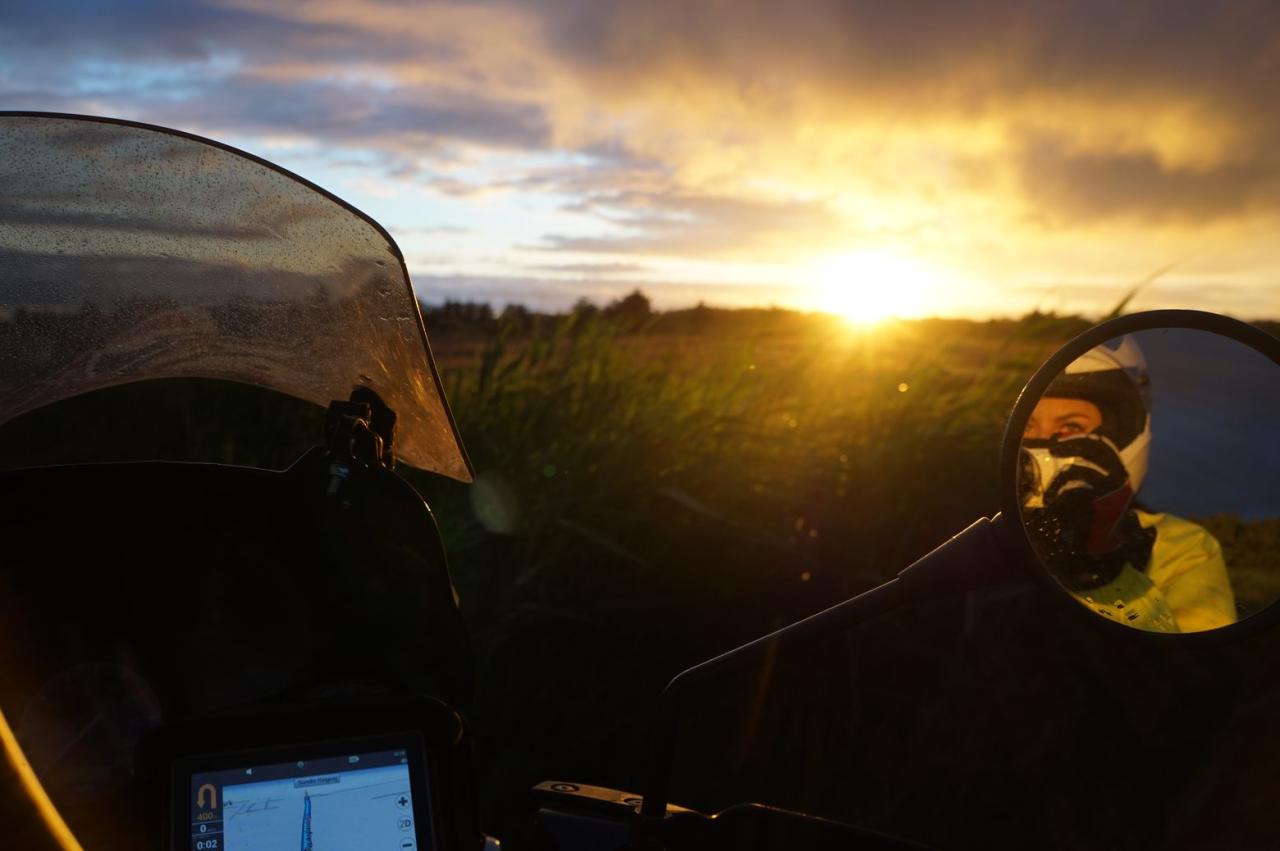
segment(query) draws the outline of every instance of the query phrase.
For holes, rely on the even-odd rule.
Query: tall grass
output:
[[[915,323],[869,333],[817,322],[808,336],[770,335],[766,326],[738,338],[620,335],[608,322],[592,321],[579,328],[571,317],[530,341],[499,334],[474,363],[445,370],[445,384],[481,481],[469,494],[440,482],[421,482],[436,498],[463,584],[493,580],[495,588],[554,596],[572,582],[555,574],[577,563],[607,564],[627,573],[670,572],[687,560],[668,538],[686,528],[715,529],[729,546],[745,545],[760,559],[788,562],[829,577],[843,593],[881,580],[932,543],[918,536],[996,507],[994,470],[1004,418],[1020,385],[1054,342],[1010,334],[1007,326],[986,337],[983,326]],[[471,557],[501,541],[504,564],[472,564]]]
[[[668,677],[689,664],[877,584],[977,517],[997,510],[996,464],[1004,419],[1021,384],[1068,332],[1060,323],[909,323],[863,332],[820,319],[780,321],[763,313],[757,320],[698,334],[625,333],[609,321],[568,317],[527,340],[502,331],[475,357],[459,362],[444,353],[446,389],[480,478],[471,489],[425,476],[418,479],[442,523],[480,665],[477,718],[494,813],[511,814],[528,783],[554,775],[634,787],[648,702]]]

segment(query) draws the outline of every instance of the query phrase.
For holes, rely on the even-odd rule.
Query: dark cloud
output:
[[[477,90],[474,80],[459,79],[457,85],[392,83],[345,73],[360,66],[389,67],[399,62],[446,64],[458,58],[445,33],[436,38],[406,33],[371,33],[356,26],[322,23],[208,3],[125,0],[121,2],[20,4],[0,20],[0,107],[102,114],[103,110],[160,124],[242,134],[294,134],[323,141],[326,145],[355,144],[411,155],[454,142],[526,149],[547,147],[552,133],[542,105],[501,99]],[[280,63],[298,63],[315,68],[310,77],[300,79],[263,70]],[[405,8],[406,15],[424,12]]]
[[[235,44],[271,38],[272,21],[255,14],[198,3],[173,3],[162,0],[108,0],[104,2],[78,2],[74,0],[54,0],[38,3],[9,2],[5,4],[0,40],[9,50],[56,45],[69,49],[49,58],[49,67],[67,67],[67,60],[72,58],[71,48],[82,49],[85,57],[117,57],[137,59],[162,58],[186,61],[207,60],[220,42]]]
[[[209,0],[52,0],[36,3],[8,2],[0,23],[0,43],[9,51],[20,51],[24,61],[37,61],[43,74],[60,69],[72,74],[76,62],[90,60],[141,63],[154,59],[196,64],[227,56],[263,59],[291,55],[317,57],[327,50],[335,61],[386,60],[431,54],[447,59],[453,50],[446,42],[425,43],[408,37],[375,39],[357,28],[331,23],[315,22]]]
[[[1029,145],[1017,165],[1028,204],[1043,211],[1048,220],[1076,224],[1122,217],[1137,218],[1148,222],[1181,221],[1201,222],[1244,215],[1265,206],[1275,208],[1280,200],[1276,193],[1280,162],[1258,161],[1199,169],[1163,166],[1153,154],[1103,154],[1073,153],[1052,142],[1042,141]]]
[[[617,205],[628,198],[637,199],[647,195],[665,193],[676,184],[675,170],[671,164],[622,150],[618,145],[591,145],[577,151],[571,164],[530,168],[517,176],[491,183],[490,187],[526,192],[545,193],[577,199],[564,205],[564,209],[574,212],[590,212],[597,206]]]
[[[907,4],[853,3],[836,0],[808,0],[791,4],[784,15],[770,0],[693,4],[672,0],[635,4],[623,0],[550,2],[541,3],[554,49],[612,80],[653,72],[666,64],[704,68],[712,76],[734,75],[745,86],[826,78],[859,78],[869,71],[921,78],[957,68],[967,57],[997,49],[1022,27],[1027,15],[1018,3],[953,3],[946,0]]]
[[[844,0],[795,0],[783,15],[772,0],[692,4],[678,0],[650,0],[642,5],[625,0],[549,0],[539,3],[555,50],[611,81],[650,76],[671,64],[702,69],[708,77],[731,77],[744,88],[802,84],[829,85],[857,91],[878,90],[892,96],[928,100],[967,89],[974,98],[959,105],[978,106],[984,89],[994,94],[1043,86],[1057,90],[1092,85],[1120,88],[1179,85],[1184,91],[1217,90],[1226,79],[1244,83],[1233,94],[1263,95],[1271,85],[1262,72],[1280,63],[1274,44],[1280,25],[1280,5],[1264,0],[1206,3],[1195,0],[1141,0],[1119,6],[1109,0],[1028,3],[1023,0],[920,0],[908,3],[848,2]]]
[[[572,236],[550,235],[540,248],[581,252],[697,256],[712,256],[746,252],[785,251],[789,236],[798,232],[811,236],[838,232],[842,226],[839,217],[822,202],[781,202],[745,199],[728,196],[629,193],[596,194],[582,201],[583,210],[593,212],[622,229],[621,234],[606,236]]]
[[[150,106],[147,113],[158,123],[180,126],[207,126],[231,128],[242,134],[294,134],[335,144],[365,145],[409,156],[443,143],[465,141],[502,147],[539,148],[547,144],[551,132],[540,107],[489,99],[471,93],[436,89],[384,89],[331,82],[272,80],[239,75],[211,85],[199,96]]]

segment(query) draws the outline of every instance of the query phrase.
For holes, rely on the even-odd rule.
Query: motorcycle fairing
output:
[[[317,449],[283,472],[216,465],[161,462],[50,467],[0,472],[0,537],[6,545],[0,564],[0,706],[40,781],[77,836],[96,849],[142,848],[133,751],[146,732],[180,721],[293,703],[315,710],[370,698],[429,694],[465,712],[471,691],[469,646],[434,520],[423,502],[405,481],[390,471],[352,467],[335,483],[329,456]],[[95,833],[109,824],[110,836]]]
[[[187,377],[225,379],[263,387],[325,406],[362,386],[373,390],[398,414],[396,453],[413,466],[469,482],[473,474],[448,408],[402,255],[388,233],[365,215],[314,185],[272,164],[209,140],[151,126],[76,116],[0,112],[0,355],[0,422],[89,390],[157,378]]]

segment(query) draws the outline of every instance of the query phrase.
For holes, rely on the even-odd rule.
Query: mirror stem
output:
[[[652,726],[648,767],[640,813],[649,820],[665,818],[674,753],[676,727],[683,701],[690,691],[709,681],[761,662],[774,648],[781,650],[796,644],[814,641],[850,629],[901,606],[1025,578],[1004,542],[1006,532],[1004,519],[998,514],[992,519],[982,518],[899,573],[896,578],[852,598],[683,671],[672,679],[660,695]]]

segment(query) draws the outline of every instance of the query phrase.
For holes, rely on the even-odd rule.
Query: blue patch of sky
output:
[[[211,85],[232,75],[241,66],[238,57],[223,54],[198,62],[184,63],[162,62],[129,62],[89,58],[74,63],[74,93],[93,96],[143,93],[168,100],[183,100],[205,93]]]
[[[329,72],[320,72],[312,76],[312,82],[319,84],[330,84],[341,87],[349,87],[381,93],[391,93],[401,90],[402,84],[392,73],[369,69],[346,69],[340,68]]]

